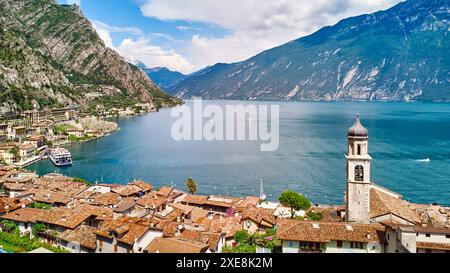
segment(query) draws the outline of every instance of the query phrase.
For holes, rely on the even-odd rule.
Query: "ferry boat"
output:
[[[59,167],[70,166],[71,166],[73,162],[72,161],[71,154],[67,149],[63,148],[54,148],[56,149],[51,149],[49,157],[54,164]]]

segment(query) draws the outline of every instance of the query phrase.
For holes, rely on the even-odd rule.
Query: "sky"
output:
[[[327,25],[332,25],[345,18],[387,9],[402,1],[400,0],[113,0],[57,0],[62,4],[77,4],[91,23],[107,46],[115,50],[130,62],[142,61],[148,67],[166,67],[172,70],[188,74],[217,63],[231,63],[245,60],[263,51],[310,34]]]

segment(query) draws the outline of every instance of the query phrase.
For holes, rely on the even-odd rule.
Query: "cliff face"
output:
[[[90,103],[101,104],[113,97],[117,100],[147,103],[157,106],[168,106],[173,104],[177,101],[165,94],[139,69],[135,66],[130,64],[114,51],[106,47],[95,31],[90,23],[76,6],[59,5],[53,0],[0,0],[0,34],[1,38],[0,61],[0,98],[4,107],[16,108],[20,110],[28,108],[32,105],[39,107],[56,104],[76,104],[86,108]]]
[[[209,99],[251,99],[312,100],[367,100],[400,101],[420,100],[433,101],[450,101],[450,5],[448,0],[411,0],[401,3],[388,10],[346,19],[333,26],[324,28],[311,35],[267,51],[240,63],[230,64],[218,64],[209,68],[186,79],[171,89],[171,93],[183,98],[199,96]]]

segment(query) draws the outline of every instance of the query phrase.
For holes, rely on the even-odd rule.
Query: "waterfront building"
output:
[[[35,148],[39,148],[43,146],[44,146],[44,137],[40,135],[33,135],[25,139],[24,144],[30,144],[34,146]]]
[[[18,139],[19,141],[26,137],[26,127],[24,126],[19,125],[15,126],[9,126],[8,129],[8,138],[11,139]]]
[[[84,137],[85,133],[86,132],[82,129],[74,128],[69,128],[68,127],[67,132],[69,136],[74,136],[78,138],[80,138]]]
[[[19,145],[19,158],[20,162],[24,162],[34,157],[35,155],[35,150],[36,148],[34,144],[26,144],[24,143]]]
[[[35,109],[33,110],[24,111],[22,114],[23,117],[27,119],[33,124],[47,121],[48,111],[44,110],[39,110]]]
[[[74,115],[72,109],[67,107],[68,108],[63,108],[51,109],[50,112],[51,119],[55,122],[59,122],[66,121],[70,120]]]

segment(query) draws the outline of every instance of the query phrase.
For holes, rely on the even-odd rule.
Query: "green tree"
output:
[[[323,218],[323,214],[319,212],[311,212],[313,211],[309,212],[308,211],[307,216],[308,220],[313,221],[321,221]]]
[[[73,182],[78,183],[82,183],[88,186],[92,186],[93,184],[90,182],[82,178],[76,177],[74,179],[73,177]]]
[[[293,220],[295,213],[295,211],[302,210],[307,210],[311,207],[311,203],[307,198],[300,194],[296,192],[288,190],[288,191],[283,192],[279,199],[280,203],[290,208],[291,208],[291,217]]]
[[[242,231],[237,231],[233,237],[236,242],[236,243],[240,244],[241,243],[246,243],[250,235],[249,235],[248,231],[244,230],[240,230]]]
[[[32,230],[32,234],[36,237],[38,237],[40,233],[44,232],[49,228],[44,224],[40,223],[36,223],[38,224],[33,225]]]
[[[195,194],[197,191],[197,185],[196,181],[191,178],[188,178],[185,183],[188,190],[190,194]]]
[[[28,207],[32,208],[46,210],[51,210],[53,207],[51,205],[43,203],[35,202],[29,205],[31,206]]]
[[[11,221],[7,220],[2,220],[1,222],[1,226],[3,230],[9,233],[12,233],[18,230],[18,225],[15,223]]]

